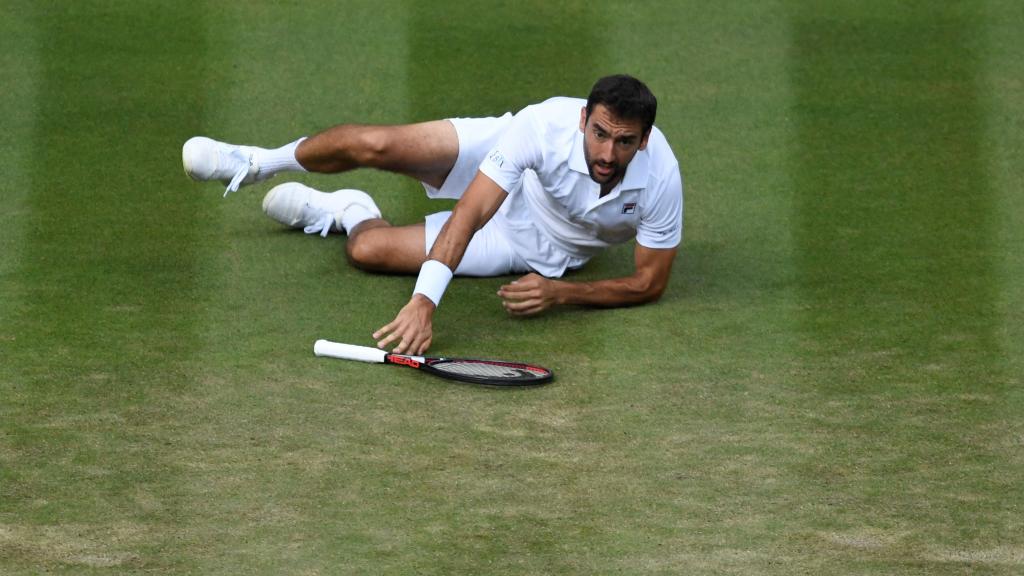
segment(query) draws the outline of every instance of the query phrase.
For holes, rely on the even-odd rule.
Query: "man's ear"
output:
[[[585,132],[585,129],[587,117],[587,110],[585,106],[581,108],[580,123],[579,128],[581,132]]]
[[[643,136],[638,150],[644,150],[647,146],[650,134],[651,134],[651,129],[648,129],[646,133],[645,132]]]

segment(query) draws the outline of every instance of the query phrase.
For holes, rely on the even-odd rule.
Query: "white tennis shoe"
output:
[[[261,175],[254,147],[234,145],[217,141],[206,137],[199,136],[188,139],[182,149],[182,162],[186,174],[196,181],[220,180],[227,185],[225,195],[238,190],[240,186],[267,179],[270,175]]]
[[[381,218],[381,212],[371,197],[363,191],[352,189],[344,189],[329,193],[321,192],[299,183],[289,182],[274,187],[266,195],[263,201],[263,211],[270,217],[280,223],[293,228],[302,228],[306,234],[319,234],[325,238],[329,232],[344,232],[342,218],[346,210],[355,205],[362,207],[375,218]]]

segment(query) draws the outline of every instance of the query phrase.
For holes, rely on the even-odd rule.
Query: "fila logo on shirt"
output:
[[[503,156],[499,150],[495,149],[489,154],[489,158],[493,163],[499,167],[503,167],[502,166],[505,160]]]
[[[623,203],[622,214],[634,214],[636,209],[636,203],[634,202]]]

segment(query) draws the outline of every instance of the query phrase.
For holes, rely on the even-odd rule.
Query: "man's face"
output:
[[[584,135],[584,154],[590,177],[601,185],[602,193],[608,192],[621,181],[628,165],[638,151],[646,148],[649,132],[645,134],[640,120],[625,120],[618,117],[602,104],[597,104],[588,118],[585,106],[581,112],[580,128]]]

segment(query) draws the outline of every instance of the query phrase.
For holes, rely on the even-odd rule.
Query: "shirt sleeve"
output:
[[[490,150],[481,164],[479,169],[508,193],[512,193],[520,188],[524,171],[528,169],[538,170],[543,154],[541,147],[544,139],[532,106],[529,106],[516,114],[506,130],[499,139],[495,147]]]
[[[679,245],[682,238],[683,216],[683,187],[680,173],[677,167],[667,172],[666,177],[658,184],[649,189],[650,199],[642,205],[640,222],[637,231],[637,241],[640,245],[654,249],[670,249]]]

